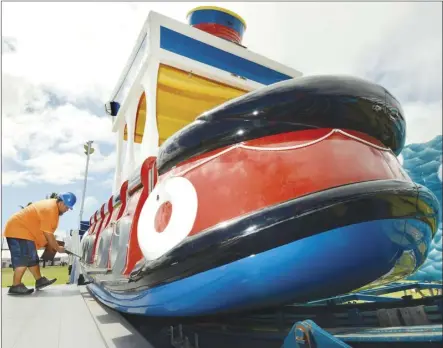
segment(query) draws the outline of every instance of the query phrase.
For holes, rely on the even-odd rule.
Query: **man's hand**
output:
[[[56,240],[54,235],[52,233],[48,233],[44,232],[45,238],[47,239],[48,243],[48,247],[55,251],[59,252],[60,249],[61,247],[64,253],[64,248],[59,246]]]
[[[65,248],[61,246],[59,246],[57,250],[57,252],[61,253],[65,253]]]

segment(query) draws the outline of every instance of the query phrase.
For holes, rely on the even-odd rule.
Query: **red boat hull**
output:
[[[201,233],[211,227],[288,200],[335,187],[366,181],[394,179],[410,181],[394,154],[375,139],[355,131],[335,132],[331,129],[317,129],[298,132],[285,133],[253,140],[211,152],[194,158],[173,169],[159,178],[159,186],[166,178],[177,177],[184,177],[194,186],[198,199],[198,209],[189,236]],[[128,217],[133,217],[127,263],[124,274],[129,274],[135,265],[143,256],[138,244],[137,233],[139,215],[147,197],[143,190],[129,198]],[[180,214],[186,220],[186,211],[180,211],[173,205],[168,209],[159,209],[157,213],[151,217],[154,224],[158,226],[158,221],[162,221],[163,226],[156,232],[161,233],[173,214]]]

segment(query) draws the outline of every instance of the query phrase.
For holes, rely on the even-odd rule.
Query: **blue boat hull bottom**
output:
[[[304,302],[347,293],[377,281],[383,283],[401,279],[415,271],[425,261],[432,236],[432,230],[429,224],[413,218],[379,220],[364,222],[334,229],[283,245],[173,282],[136,292],[112,292],[94,283],[87,285],[94,296],[106,305],[121,312],[151,316],[169,316],[174,317],[207,315],[259,308],[297,302]]]

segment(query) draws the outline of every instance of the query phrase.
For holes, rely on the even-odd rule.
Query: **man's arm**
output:
[[[56,240],[54,234],[57,228],[59,220],[58,208],[54,207],[51,202],[51,206],[45,206],[39,210],[38,209],[38,213],[40,220],[40,229],[43,233],[48,243],[48,247],[54,251],[59,252],[64,252],[64,248],[61,249]]]
[[[50,233],[44,232],[44,235],[46,239],[48,242],[49,247],[56,251],[60,253],[64,253],[65,252],[64,247],[59,246],[55,238],[54,234]]]

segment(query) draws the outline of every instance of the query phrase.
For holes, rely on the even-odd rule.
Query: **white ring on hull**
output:
[[[138,242],[141,250],[146,260],[153,260],[158,258],[179,244],[184,239],[188,236],[192,229],[196,218],[198,207],[198,200],[197,193],[193,185],[188,179],[181,177],[173,177],[165,180],[158,184],[150,194],[143,207],[140,213],[137,229]],[[170,201],[172,208],[172,213],[169,221],[165,229],[161,232],[157,232],[155,228],[155,221],[156,215],[162,204]]]

